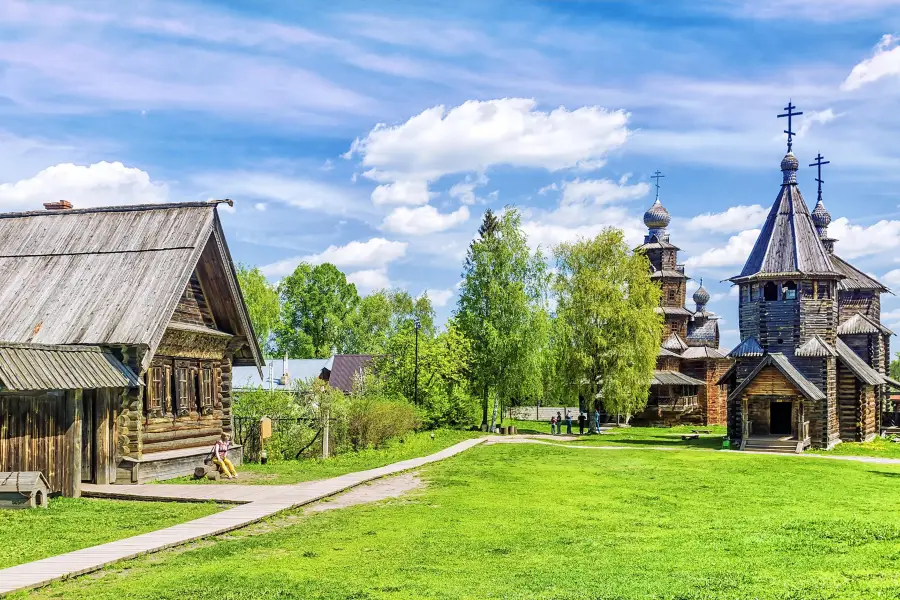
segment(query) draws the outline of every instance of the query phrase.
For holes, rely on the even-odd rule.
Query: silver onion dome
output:
[[[669,213],[657,198],[653,204],[645,213],[643,219],[646,226],[651,229],[662,229],[668,226],[671,220],[670,214]]]

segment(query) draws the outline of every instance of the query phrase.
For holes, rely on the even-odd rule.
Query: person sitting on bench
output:
[[[237,474],[234,466],[227,456],[231,442],[230,436],[226,433],[222,433],[220,439],[215,444],[213,448],[213,462],[216,464],[227,479],[237,478]]]

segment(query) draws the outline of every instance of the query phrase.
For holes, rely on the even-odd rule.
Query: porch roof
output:
[[[838,337],[836,347],[839,359],[842,363],[850,369],[859,380],[868,385],[881,385],[886,383],[882,375],[873,369],[846,344]]]
[[[0,342],[0,389],[15,391],[61,390],[138,387],[142,384],[133,371],[104,349],[96,346],[25,344]]]
[[[676,385],[683,385],[700,386],[705,385],[705,382],[676,371],[654,371],[651,383],[651,387],[657,386]]]
[[[759,374],[767,366],[773,366],[806,398],[810,400],[823,400],[826,396],[820,389],[802,375],[789,361],[786,356],[781,353],[772,353],[765,355],[757,366],[732,392],[729,396],[729,401],[740,396],[743,391]]]

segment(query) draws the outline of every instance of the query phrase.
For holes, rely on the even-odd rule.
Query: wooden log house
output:
[[[261,367],[262,362],[217,212],[219,201],[76,209],[65,201],[45,205],[47,211],[0,214],[0,471],[41,471],[55,493],[78,496],[81,483],[135,483],[192,473],[221,433],[232,431],[231,376],[233,365]],[[242,458],[239,446],[231,458],[238,464]]]
[[[663,318],[663,336],[646,408],[632,418],[635,424],[695,425],[724,424],[726,419],[725,387],[717,382],[733,363],[719,347],[718,316],[705,308],[711,296],[702,285],[694,292],[695,311],[685,307],[687,277],[683,265],[678,264],[678,247],[672,244],[667,230],[671,217],[659,199],[658,172],[656,201],[644,214],[644,223],[649,228],[643,244],[635,250],[647,254],[651,268],[651,278],[659,283],[662,293],[660,306],[657,311]]]
[[[734,444],[747,449],[801,451],[807,447],[829,448],[842,441],[868,441],[877,435],[889,387],[900,385],[888,377],[889,337],[893,334],[880,323],[880,294],[889,290],[834,254],[834,240],[828,236],[827,228],[831,218],[823,204],[820,173],[818,202],[810,213],[797,184],[798,160],[793,156],[789,132],[788,151],[781,163],[783,178],[782,186],[741,273],[730,280],[739,287],[739,314],[741,343],[728,354],[736,361],[719,382],[728,385],[728,434]]]

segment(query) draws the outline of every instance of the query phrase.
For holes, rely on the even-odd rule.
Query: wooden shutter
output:
[[[151,367],[147,373],[146,400],[146,408],[148,413],[162,411],[161,400],[162,396],[160,390],[162,374],[160,369],[156,367]]]
[[[175,377],[176,399],[174,410],[178,415],[188,415],[193,405],[192,398],[192,393],[193,383],[191,377],[190,363],[186,361],[175,361]]]
[[[199,371],[199,401],[200,409],[203,414],[207,414],[211,413],[214,405],[213,390],[213,369],[209,363],[201,363]]]
[[[175,406],[172,385],[172,376],[173,370],[172,365],[166,365],[161,368],[162,374],[162,384],[161,388],[162,392],[161,399],[166,411],[174,413],[175,411]]]

